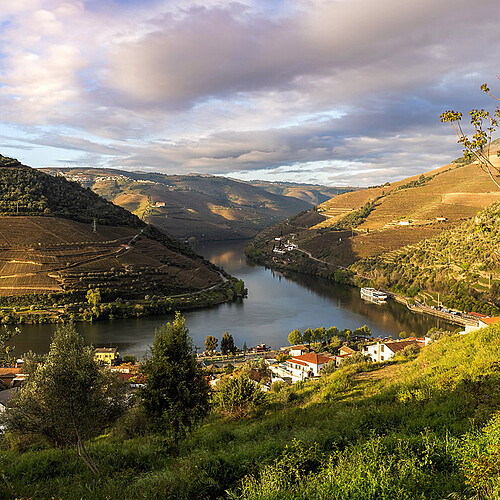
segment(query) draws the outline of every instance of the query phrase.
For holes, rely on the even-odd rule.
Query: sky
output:
[[[0,154],[15,158],[30,166],[91,166],[153,171],[172,174],[195,173],[223,175],[246,180],[255,179],[317,183],[334,186],[370,186],[393,181],[443,166],[462,154],[449,124],[441,124],[439,115],[450,108],[465,113],[472,108],[495,108],[495,100],[479,91],[484,82],[500,95],[500,65],[496,58],[500,51],[500,9],[496,0],[208,0],[0,0]]]

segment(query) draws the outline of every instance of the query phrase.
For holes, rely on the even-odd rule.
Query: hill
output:
[[[360,189],[359,188],[349,187],[329,187],[320,185],[295,183],[291,182],[276,182],[257,180],[252,180],[247,182],[257,187],[262,188],[269,192],[280,195],[297,198],[314,205],[320,204],[342,193]]]
[[[317,380],[307,380],[292,386],[277,385],[267,394],[263,409],[247,418],[230,419],[214,412],[173,452],[166,437],[148,434],[146,423],[136,408],[105,435],[87,444],[87,450],[101,470],[101,476],[95,476],[86,469],[72,449],[49,449],[45,443],[31,441],[27,437],[21,442],[6,436],[1,440],[0,457],[2,472],[0,495],[4,498],[51,498],[121,499],[125,490],[128,498],[164,498],[181,499],[210,498],[250,500],[305,499],[399,499],[498,498],[500,483],[498,468],[500,437],[500,420],[497,412],[500,401],[498,360],[500,356],[500,326],[492,327],[466,335],[445,336],[426,347],[419,354],[380,364],[360,364],[347,366]]]
[[[361,274],[372,278],[375,285],[382,288],[389,288],[417,298],[423,302],[427,299],[435,299],[435,292],[441,293],[441,302],[448,306],[462,310],[476,310],[481,312],[497,314],[498,310],[490,310],[486,306],[481,309],[477,302],[490,303],[500,308],[500,202],[496,202],[467,221],[434,237],[403,248],[397,251],[363,259],[352,267]]]
[[[340,195],[318,206],[316,211],[306,211],[261,232],[248,250],[248,255],[261,263],[322,275],[362,285],[367,281],[354,280],[333,271],[337,268],[350,268],[371,280],[375,286],[395,290],[413,297],[421,291],[430,304],[438,305],[437,293],[446,293],[445,304],[452,305],[469,296],[469,310],[490,310],[490,305],[498,307],[497,282],[500,278],[500,269],[496,261],[495,238],[492,232],[486,231],[483,243],[477,247],[477,237],[470,234],[468,226],[452,231],[487,207],[500,200],[500,193],[487,175],[475,165],[456,162],[430,172],[400,181]],[[282,235],[318,260],[314,261],[299,252],[277,256],[272,250],[277,243],[275,238]],[[495,227],[496,207],[486,211],[484,217],[491,218],[489,225]],[[420,262],[411,254],[416,251],[418,256],[423,252],[427,254],[427,262]],[[414,270],[408,271],[407,263],[414,262]],[[434,262],[433,269],[429,269],[429,260]],[[443,269],[443,251],[447,268]]]
[[[62,175],[68,179],[76,181],[112,202],[125,208],[146,221],[152,223],[176,237],[183,239],[194,237],[198,240],[215,240],[248,238],[256,235],[259,230],[291,215],[311,207],[313,203],[292,197],[273,193],[251,184],[217,176],[203,175],[167,175],[156,173],[129,172],[107,169],[52,169],[44,169],[47,173]]]
[[[164,303],[166,298],[177,295],[197,293],[214,286],[226,287],[219,269],[204,260],[181,243],[142,221],[134,215],[102,198],[91,191],[61,177],[53,177],[8,158],[0,157],[0,304],[3,308],[3,321],[42,321],[74,317],[116,317],[122,315],[141,315],[153,312],[165,312],[170,306]],[[87,290],[99,287],[101,296],[93,311],[88,311]],[[207,297],[200,294],[193,303],[209,303]],[[51,310],[37,310],[35,304],[50,306]],[[228,299],[224,290],[223,297],[214,298],[215,302]],[[18,306],[25,307],[28,311],[21,312]]]

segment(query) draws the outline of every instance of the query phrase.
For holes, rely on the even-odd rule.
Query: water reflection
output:
[[[249,298],[207,309],[185,313],[187,324],[196,346],[202,348],[207,335],[213,335],[220,339],[226,329],[232,334],[237,345],[242,346],[245,341],[248,346],[262,342],[274,346],[286,345],[289,332],[296,328],[303,330],[322,326],[354,329],[366,324],[376,336],[397,336],[402,331],[419,335],[426,333],[432,327],[447,326],[441,319],[414,314],[400,304],[390,301],[383,306],[366,302],[360,298],[359,289],[336,284],[320,278],[294,273],[281,273],[248,263],[243,253],[245,242],[237,241],[207,244],[197,247],[197,251],[216,264],[221,265],[230,273],[243,279],[249,291]],[[114,320],[89,324],[80,323],[76,326],[90,344],[102,346],[117,346],[122,353],[133,353],[141,356],[152,342],[155,328],[172,319],[171,315],[136,319]],[[16,354],[30,350],[46,353],[55,325],[28,325],[22,327],[22,335],[15,338]]]

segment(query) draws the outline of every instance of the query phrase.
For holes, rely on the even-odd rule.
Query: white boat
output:
[[[368,287],[363,287],[360,291],[362,299],[363,298],[365,298],[372,301],[379,302],[385,301],[387,298],[387,294],[384,292]]]

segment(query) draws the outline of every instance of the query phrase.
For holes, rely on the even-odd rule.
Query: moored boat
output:
[[[361,297],[370,300],[377,302],[382,302],[386,300],[388,295],[384,292],[375,289],[370,287],[364,287],[360,289]]]

